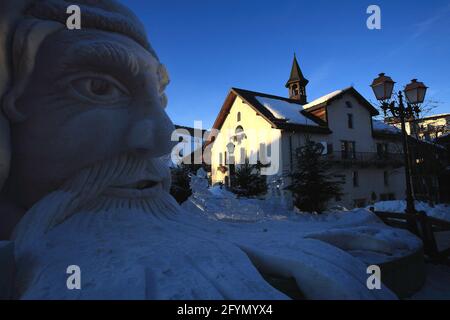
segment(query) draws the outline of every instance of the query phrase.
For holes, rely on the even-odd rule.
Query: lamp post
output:
[[[411,162],[408,145],[408,135],[406,131],[406,126],[405,121],[420,117],[420,106],[424,100],[427,88],[422,82],[418,82],[417,79],[413,79],[404,89],[404,93],[408,102],[405,107],[403,92],[399,90],[397,97],[398,102],[394,100],[390,102],[392,95],[395,82],[388,76],[382,73],[372,82],[371,86],[376,97],[380,104],[386,118],[388,110],[393,117],[399,119],[401,124],[402,138],[405,167],[406,197],[406,211],[408,223],[411,231],[416,232],[417,228],[415,222],[416,212],[412,193],[411,170]]]

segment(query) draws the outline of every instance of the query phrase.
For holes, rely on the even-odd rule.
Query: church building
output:
[[[323,157],[333,162],[332,173],[335,179],[342,182],[343,195],[334,199],[330,205],[342,205],[348,208],[367,206],[371,201],[398,199],[404,198],[404,173],[400,131],[396,128],[374,119],[379,113],[354,87],[340,89],[310,101],[307,95],[308,81],[303,74],[294,55],[291,72],[285,86],[287,90],[287,98],[270,94],[235,88],[231,88],[214,123],[213,128],[218,133],[215,137],[211,149],[211,176],[213,184],[218,183],[229,185],[236,168],[245,162],[266,164],[263,173],[267,178],[270,197],[279,196],[289,200],[289,193],[283,189],[289,184],[289,175],[295,168],[296,151],[308,139],[323,145]]]

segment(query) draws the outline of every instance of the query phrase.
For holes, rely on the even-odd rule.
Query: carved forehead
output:
[[[83,29],[95,29],[118,33],[131,38],[147,50],[157,58],[156,54],[149,44],[144,27],[135,15],[130,10],[113,0],[77,0],[73,1],[55,0],[34,0],[27,8],[25,12],[26,15],[45,20],[53,20],[65,24],[68,17],[66,11],[68,6],[73,5],[80,5],[82,26]]]
[[[47,56],[59,60],[79,60],[95,58],[108,58],[107,56],[115,57],[121,55],[125,55],[133,59],[142,66],[143,65],[147,66],[152,65],[159,64],[159,60],[150,53],[139,44],[132,39],[120,34],[90,29],[76,31],[72,30],[63,29],[52,35],[47,38],[42,45],[40,51],[40,56]]]
[[[156,58],[141,46],[133,40],[125,36],[114,33],[96,30],[72,31],[64,29],[48,37],[41,46],[36,59],[37,71],[41,72],[45,67],[47,76],[51,77],[55,71],[57,73],[63,72],[69,68],[73,70],[83,67],[87,67],[95,69],[104,69],[98,71],[114,71],[109,69],[122,70],[126,69],[128,73],[135,75],[147,72],[154,74],[158,72],[160,64]]]

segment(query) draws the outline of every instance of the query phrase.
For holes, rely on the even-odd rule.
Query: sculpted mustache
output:
[[[128,154],[123,154],[112,159],[87,168],[82,170],[73,178],[68,180],[60,190],[73,192],[82,197],[87,197],[101,193],[104,189],[113,184],[123,182],[123,180],[136,175],[145,171],[149,165],[149,161],[155,161],[152,159],[146,159]]]
[[[165,165],[162,160],[146,158],[126,153],[114,158],[83,169],[72,178],[68,180],[60,189],[49,194],[33,206],[25,215],[16,228],[13,237],[17,243],[21,243],[23,239],[36,239],[58,225],[65,221],[77,212],[82,206],[90,201],[100,197],[103,192],[109,187],[113,185],[121,184],[130,179],[141,176],[150,169],[164,171]]]
[[[67,204],[66,211],[63,215],[59,215],[56,220],[51,222],[50,228],[65,221],[71,215],[84,204],[93,199],[97,198],[109,187],[113,185],[119,185],[141,177],[150,169],[155,170],[162,170],[163,162],[159,159],[153,158],[141,157],[128,153],[126,153],[112,159],[84,169],[73,178],[67,181],[60,190],[73,194],[71,201]]]

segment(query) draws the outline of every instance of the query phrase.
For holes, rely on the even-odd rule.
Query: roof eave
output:
[[[394,140],[399,139],[401,138],[400,133],[394,133],[382,131],[373,130],[372,133],[372,137],[374,138],[383,139],[387,139],[391,140],[396,139]]]
[[[300,85],[305,86],[309,83],[309,80],[302,78],[304,79],[290,79],[285,85],[286,89],[287,88],[292,84],[295,83],[299,83]]]
[[[331,134],[332,132],[328,127],[318,126],[312,126],[299,124],[289,123],[278,123],[275,128],[281,130],[297,132],[322,133],[320,134]]]
[[[361,104],[367,108],[371,115],[371,116],[375,116],[379,115],[379,113],[377,109],[371,105],[371,103],[366,100],[354,87],[349,87],[344,89],[338,94],[321,103],[308,108],[303,109],[308,112],[316,110],[320,108],[325,107],[331,104],[333,101],[341,99],[345,93],[352,93]]]

